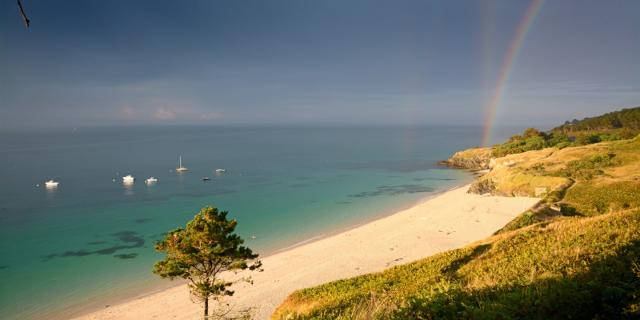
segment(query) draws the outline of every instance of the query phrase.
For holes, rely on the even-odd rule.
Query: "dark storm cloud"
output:
[[[24,3],[32,25],[25,31],[14,0],[0,1],[0,127],[130,124],[364,124],[481,123],[487,98],[491,96],[504,55],[529,1],[357,1],[170,1],[28,1]],[[498,112],[498,123],[557,122],[566,118],[596,114],[616,106],[633,106],[639,103],[640,64],[635,62],[640,50],[638,38],[640,2],[632,0],[609,2],[591,0],[576,2],[546,1],[527,36],[514,65],[504,101]]]

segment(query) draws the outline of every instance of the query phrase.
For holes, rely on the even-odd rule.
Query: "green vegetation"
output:
[[[616,211],[640,208],[640,181],[620,181],[606,184],[579,184],[569,189],[561,204],[561,211],[566,215],[576,215],[591,216]]]
[[[605,173],[602,169],[615,165],[616,163],[614,159],[615,155],[614,153],[610,153],[606,154],[594,154],[582,159],[569,161],[565,167],[554,173],[557,175],[577,179],[590,180],[597,176],[605,174]],[[540,172],[544,174],[546,172],[542,171]]]
[[[612,141],[633,138],[640,133],[640,107],[613,112],[597,117],[587,118],[580,120],[567,121],[564,125],[557,127],[547,132],[542,132],[532,128],[527,129],[520,135],[512,136],[507,142],[493,146],[492,153],[493,157],[498,157],[551,147],[556,147],[560,149],[571,146],[578,146],[591,144],[606,141]]]
[[[455,153],[445,164],[459,167],[490,170],[471,185],[470,192],[509,196],[541,196],[541,202],[518,216],[493,236],[475,245],[442,253],[410,264],[395,267],[379,273],[365,275],[294,292],[274,313],[273,319],[566,319],[603,319],[640,318],[640,134],[640,106],[579,121],[575,120],[546,132],[530,129],[493,148],[475,148]]]
[[[600,116],[579,120],[567,121],[561,126],[555,128],[551,131],[561,131],[566,133],[586,131],[600,131],[626,128],[630,130],[640,130],[640,107],[624,109],[619,111],[608,113]]]
[[[221,279],[220,274],[226,271],[235,271],[248,269],[253,270],[260,268],[260,261],[254,260],[259,256],[252,252],[249,248],[242,246],[243,240],[233,232],[237,224],[237,220],[227,220],[227,211],[219,211],[215,208],[205,207],[187,224],[185,229],[180,228],[169,232],[164,239],[156,244],[156,250],[166,253],[166,257],[154,265],[153,272],[163,277],[173,279],[177,277],[189,280],[189,286],[192,296],[204,302],[204,312],[205,318],[209,313],[208,303],[210,298],[217,299],[222,296],[233,295],[233,291],[229,289],[237,280]],[[251,266],[247,263],[252,260]]]
[[[410,264],[395,267],[382,272],[329,283],[317,287],[294,292],[275,312],[273,319],[461,319],[536,319],[540,318],[573,319],[593,318],[608,319],[640,316],[640,276],[638,272],[640,253],[640,211],[636,210],[585,218],[564,218],[548,224],[540,224],[489,238],[480,244],[442,253]]]
[[[501,157],[510,154],[515,154],[533,150],[539,150],[551,146],[555,146],[561,144],[564,146],[571,143],[567,136],[561,136],[561,138],[552,135],[548,135],[533,128],[529,128],[524,131],[522,135],[514,135],[505,143],[494,146],[492,150],[492,155],[495,157]]]

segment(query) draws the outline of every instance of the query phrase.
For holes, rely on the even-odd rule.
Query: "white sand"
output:
[[[537,202],[535,198],[512,198],[467,194],[468,185],[447,192],[402,211],[342,233],[281,252],[263,259],[263,272],[253,274],[254,285],[242,284],[235,286],[236,294],[228,301],[236,308],[253,307],[255,319],[267,319],[279,304],[294,290],[361,274],[379,271],[394,265],[407,263],[443,251],[464,246],[487,237],[507,223],[514,217]],[[81,316],[77,319],[201,319],[202,305],[192,303],[186,285],[182,285]]]

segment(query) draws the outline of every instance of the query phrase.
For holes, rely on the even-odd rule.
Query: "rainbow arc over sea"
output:
[[[493,93],[486,107],[484,124],[483,125],[482,146],[488,146],[492,136],[492,132],[497,111],[501,104],[503,99],[505,89],[508,83],[514,63],[529,31],[534,21],[538,15],[543,4],[544,0],[532,0],[528,6],[522,19],[518,26],[514,35],[506,52],[505,57],[499,69],[498,79]]]

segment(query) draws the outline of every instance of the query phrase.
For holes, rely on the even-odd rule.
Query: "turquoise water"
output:
[[[264,255],[308,239],[367,221],[405,207],[424,197],[470,181],[470,173],[438,167],[435,163],[457,150],[479,144],[480,128],[442,127],[404,128],[270,128],[149,127],[145,128],[99,128],[34,132],[3,132],[0,137],[0,284],[0,319],[38,319],[65,318],[91,306],[103,306],[129,295],[139,294],[167,283],[150,273],[153,262],[161,257],[153,251],[153,245],[166,231],[184,225],[202,206],[213,205],[228,211],[239,222],[238,231],[252,248]],[[46,178],[61,181],[57,190],[46,190],[41,186]],[[177,164],[179,154],[190,172],[179,174],[173,171]],[[128,173],[138,178],[132,187],[124,187],[120,181]],[[158,184],[146,186],[142,180],[150,176],[158,177]],[[218,175],[212,171],[224,167],[228,172]],[[500,140],[514,129],[495,136]],[[211,177],[210,181],[202,182],[203,175]]]

